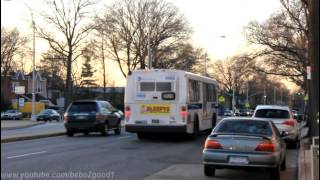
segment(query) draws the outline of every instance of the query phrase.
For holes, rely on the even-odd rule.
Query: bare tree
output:
[[[168,51],[168,48],[173,47],[189,38],[190,30],[184,17],[178,13],[178,9],[174,6],[161,0],[123,0],[119,1],[108,7],[107,6],[103,16],[97,16],[96,20],[96,24],[99,24],[100,30],[106,34],[106,43],[109,50],[110,58],[117,62],[123,75],[126,77],[133,70],[137,68],[146,69],[146,63],[148,39],[153,53],[154,61],[154,67],[157,67],[161,60],[158,54],[162,51]]]
[[[250,59],[244,56],[233,56],[235,57],[228,58],[224,60],[218,60],[213,62],[209,67],[210,76],[217,80],[219,83],[221,87],[221,89],[227,92],[232,92],[233,88],[234,88],[237,93],[238,93],[244,88],[245,82],[249,80],[252,75],[252,68],[250,65]]]
[[[273,14],[268,20],[263,23],[259,23],[256,21],[250,22],[248,26],[245,29],[245,34],[248,41],[251,44],[260,45],[261,50],[251,55],[251,58],[256,60],[256,70],[273,75],[283,76],[288,78],[302,88],[306,88],[306,67],[308,63],[307,50],[307,39],[308,35],[307,20],[307,13],[308,13],[306,5],[299,0],[281,0],[283,9],[279,12]]]
[[[39,34],[41,38],[47,40],[51,48],[67,58],[64,62],[67,70],[66,75],[65,108],[69,104],[70,98],[72,95],[72,62],[76,60],[81,54],[81,48],[82,42],[87,36],[89,32],[93,29],[93,25],[85,24],[85,21],[88,15],[88,8],[94,4],[94,2],[90,0],[70,0],[66,1],[60,0],[48,0],[47,4],[51,11],[46,13],[42,13],[42,16],[46,23],[46,28],[43,27],[38,29]],[[47,31],[48,27],[53,29],[54,32]]]
[[[16,55],[23,53],[25,47],[24,47],[28,41],[29,40],[25,37],[21,36],[19,32],[16,28],[12,29],[8,29],[3,27],[1,27],[1,75],[3,76],[7,76],[10,71],[12,71],[14,66],[16,62],[15,59]]]

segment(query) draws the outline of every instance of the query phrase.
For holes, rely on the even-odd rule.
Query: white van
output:
[[[217,82],[212,79],[191,73],[179,70],[156,69],[150,70],[137,70],[127,77],[127,86],[125,90],[125,127],[127,132],[132,132],[137,133],[139,139],[145,138],[154,133],[182,133],[192,135],[192,137],[196,137],[199,131],[210,130],[215,126],[217,118]]]

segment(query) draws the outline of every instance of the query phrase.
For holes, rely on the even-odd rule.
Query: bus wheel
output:
[[[145,139],[149,136],[145,133],[143,133],[139,132],[138,134],[137,132],[138,139]]]
[[[195,140],[198,136],[199,132],[199,127],[198,118],[196,117],[194,121],[193,132],[191,135],[191,139]]]
[[[213,129],[216,125],[216,114],[214,114],[212,120],[212,127]]]

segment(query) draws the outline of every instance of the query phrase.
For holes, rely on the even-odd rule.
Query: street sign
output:
[[[23,107],[25,103],[24,102],[24,98],[19,98],[19,106],[22,107]]]
[[[246,101],[245,106],[248,110],[250,108],[250,104],[247,102]]]
[[[311,66],[307,66],[307,79],[310,80],[311,80]]]
[[[15,86],[15,89],[14,90],[15,94],[25,94],[25,86]]]
[[[225,101],[225,100],[224,96],[219,96],[219,100],[218,98],[219,103],[224,103]]]

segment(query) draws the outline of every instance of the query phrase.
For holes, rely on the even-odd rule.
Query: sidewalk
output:
[[[299,157],[298,164],[298,180],[318,180],[319,178],[319,156],[318,156],[313,152],[312,152],[310,148],[311,142],[310,138],[305,137],[303,136],[306,132],[307,131],[306,127],[305,127],[301,129],[301,133],[303,138],[300,141]]]
[[[6,128],[5,129],[1,128],[1,143],[5,143],[9,142],[20,141],[25,140],[42,138],[56,136],[64,135],[65,134],[65,130],[63,122],[50,122],[46,123],[42,122],[36,122],[28,121],[30,122],[20,123],[7,123],[5,122],[1,124],[6,124]]]
[[[45,123],[44,122],[32,121],[29,119],[24,119],[22,120],[1,120],[1,130],[10,130],[24,128],[35,126],[41,124]]]

